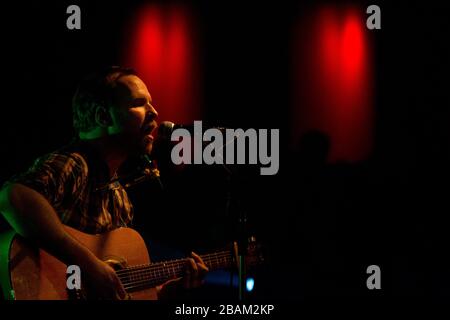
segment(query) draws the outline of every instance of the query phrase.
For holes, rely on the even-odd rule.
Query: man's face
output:
[[[152,149],[153,139],[152,132],[157,126],[156,120],[158,113],[152,105],[152,98],[144,82],[136,76],[132,75],[128,75],[120,77],[117,82],[118,86],[117,88],[116,107],[111,108],[111,115],[113,123],[112,132],[119,134],[121,143],[130,153],[139,152],[150,153]]]

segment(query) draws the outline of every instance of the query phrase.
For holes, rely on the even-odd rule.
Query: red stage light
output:
[[[150,5],[139,9],[133,19],[132,24],[128,33],[129,39],[124,47],[124,64],[135,68],[148,87],[161,120],[168,120],[178,123],[189,123],[202,118],[200,107],[199,90],[199,67],[195,51],[196,43],[194,22],[190,13],[184,6],[164,6]]]
[[[373,108],[371,101],[372,95],[372,89],[370,63],[370,51],[365,26],[364,9],[335,8],[327,7],[319,10],[313,15],[301,22],[294,40],[295,46],[295,61],[297,73],[295,77],[296,94],[293,113],[292,133],[295,142],[307,131],[312,129],[319,130],[327,134],[331,140],[330,161],[338,160],[355,161],[363,160],[370,154],[372,146]]]

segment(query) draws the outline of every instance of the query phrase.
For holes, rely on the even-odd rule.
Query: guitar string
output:
[[[203,258],[202,259],[210,257],[210,256],[228,254],[226,255],[231,254],[229,251],[221,251],[213,253],[212,253],[201,256]],[[146,267],[150,265],[150,264],[140,264],[138,265],[130,266],[123,269],[117,271],[128,270],[137,269]],[[182,259],[178,259],[166,261],[156,262],[151,264],[152,265],[162,264],[166,263],[171,263],[184,261],[188,258],[180,258]]]
[[[125,281],[121,283],[124,285],[125,290],[132,290],[138,288],[149,287],[153,287],[158,283],[167,279],[170,278],[170,274],[168,278],[166,274],[166,276],[152,276],[151,278],[145,279],[146,278],[138,279],[134,279],[131,281]]]
[[[118,274],[119,278],[123,278],[142,277],[142,276],[154,274],[154,275],[164,273],[166,270],[168,274],[172,274],[171,270],[177,269],[177,273],[181,271],[180,267],[184,267],[184,264],[172,264],[171,267],[168,263],[168,265],[161,267],[156,268],[152,268],[152,265],[149,265],[148,268],[143,269],[139,270],[135,270],[131,272]],[[205,264],[209,264],[209,265],[214,268],[216,264],[218,266],[224,263],[228,263],[232,260],[229,259],[230,256],[223,255],[221,256],[217,256],[214,258],[209,259],[205,259]]]
[[[141,287],[153,287],[162,281],[166,281],[164,280],[169,279],[172,277],[165,275],[167,276],[160,276],[148,278],[134,279],[131,281],[128,279],[123,281],[124,288],[127,290],[133,289]]]
[[[120,273],[121,271],[125,271],[138,269],[145,268],[149,266],[152,266],[164,264],[169,264],[179,262],[185,262],[187,258],[181,258],[183,259],[178,259],[167,261],[157,262],[150,264],[143,264],[126,267],[126,268],[118,270],[117,272]],[[208,259],[209,257],[227,255],[231,255],[231,253],[227,251],[220,251],[222,252],[218,252],[201,256],[203,260],[204,259]]]
[[[179,259],[170,261],[162,262],[158,262],[151,264],[145,264],[137,266],[127,267],[116,271],[117,276],[118,275],[125,274],[129,274],[134,272],[138,272],[142,270],[149,269],[155,269],[153,270],[163,269],[167,268],[167,265],[185,264],[187,262],[187,258],[183,258],[185,259]],[[215,256],[205,256],[201,258],[204,260],[216,260],[219,258],[223,258],[229,256],[231,256],[231,253],[225,252],[220,252],[222,253],[212,254]]]
[[[161,274],[161,268],[157,269],[152,272],[152,270],[144,270],[138,275],[135,274],[131,276],[123,275],[123,274],[118,277],[121,279],[123,285],[126,286],[142,282],[147,282],[150,280],[154,280],[156,281],[164,279],[171,278],[172,273],[167,267],[163,269],[169,272],[164,273],[163,271]],[[224,264],[219,262],[213,261],[217,259],[212,259],[204,263],[210,263],[211,267],[223,265]],[[178,264],[176,272],[172,275],[175,276],[181,272],[180,266]],[[226,264],[228,264],[232,261],[225,259]],[[226,256],[221,256],[221,258],[226,258]],[[134,280],[133,278],[134,275]]]
[[[153,278],[156,279],[165,279],[176,278],[180,274],[182,270],[180,265],[172,267],[174,272],[168,268],[164,270],[158,269],[160,270],[143,270],[138,274],[135,273],[131,275],[120,275],[119,278],[123,284],[127,284],[136,281],[147,281]],[[226,266],[230,264],[231,260],[225,260],[225,263],[216,263],[218,262],[208,263],[210,266],[212,268],[220,266]]]
[[[218,252],[201,256],[202,258],[203,259],[214,256],[226,254],[228,255],[231,254],[230,252],[226,251],[220,251],[222,252]],[[138,265],[130,266],[120,270],[118,271],[135,269],[149,266],[150,264],[142,264]],[[184,261],[188,258],[180,258],[182,259],[178,259],[166,261],[156,262],[151,264],[152,265],[167,263],[171,263],[179,261]]]
[[[151,264],[144,267],[138,269],[128,270],[121,270],[122,272],[117,273],[119,278],[125,278],[142,277],[148,275],[152,275],[163,274],[166,270],[170,275],[172,270],[177,269],[176,272],[180,272],[181,270],[180,268],[185,266],[187,260],[182,261],[178,261],[175,263],[165,263],[154,265]],[[225,254],[220,255],[216,255],[212,257],[204,259],[204,262],[212,267],[214,267],[223,263],[229,263],[232,259],[231,255]]]
[[[136,277],[144,275],[148,275],[152,273],[156,275],[156,273],[162,273],[166,270],[170,272],[170,268],[174,269],[179,267],[184,266],[187,260],[182,263],[163,263],[157,266],[151,264],[138,270],[118,270],[121,271],[126,271],[117,274],[121,278],[127,278]],[[209,263],[213,268],[215,264],[219,265],[221,264],[221,260],[225,260],[225,263],[232,256],[228,254],[222,254],[220,255],[215,255],[215,257],[210,257],[205,259],[205,263]]]

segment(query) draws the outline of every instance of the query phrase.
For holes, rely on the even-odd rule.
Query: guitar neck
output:
[[[153,287],[160,285],[171,279],[182,277],[186,268],[187,258],[142,265],[140,265],[124,268],[116,272],[122,283],[127,291],[131,292]],[[200,256],[210,271],[212,270],[221,269],[232,267],[234,263],[234,259],[230,251],[222,251]]]

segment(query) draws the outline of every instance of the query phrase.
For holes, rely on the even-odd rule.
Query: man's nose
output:
[[[147,103],[147,116],[152,118],[153,119],[157,118],[158,117],[158,113],[151,103]]]

